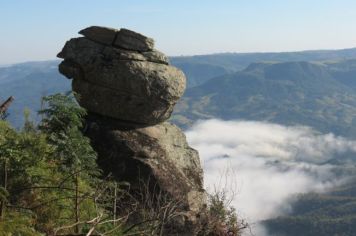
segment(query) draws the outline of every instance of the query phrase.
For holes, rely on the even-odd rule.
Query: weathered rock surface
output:
[[[121,47],[125,49],[131,50],[135,50],[143,52],[153,50],[154,46],[154,40],[135,32],[127,29],[121,29],[117,34],[116,40],[114,42],[114,46]]]
[[[69,78],[73,78],[73,89],[79,96],[78,100],[80,105],[92,112],[122,120],[145,124],[156,124],[168,119],[172,113],[173,107],[182,95],[185,89],[186,81],[184,74],[178,69],[169,65],[167,57],[163,53],[148,47],[146,51],[141,53],[137,51],[128,50],[111,46],[110,42],[114,36],[115,29],[99,27],[90,27],[80,32],[88,38],[75,38],[68,41],[58,56],[64,60],[59,67],[60,72]],[[123,38],[133,44],[139,44],[135,41],[146,42],[145,44],[150,45],[151,39],[143,40],[146,37],[128,30],[121,29],[123,37],[116,36],[116,40]]]
[[[154,40],[141,34],[135,32],[127,29],[121,29],[119,30],[112,28],[97,26],[91,26],[80,31],[79,34],[81,34],[87,38],[93,41],[101,43],[109,46],[113,46],[130,50],[139,51],[141,52],[152,51],[154,47]]]
[[[173,195],[177,196],[182,194],[187,196],[186,200],[188,204],[188,194],[193,195],[197,192],[203,192],[203,172],[200,163],[198,152],[190,147],[187,143],[185,136],[178,127],[168,122],[164,122],[154,126],[141,127],[134,124],[130,124],[108,118],[100,117],[96,115],[90,115],[87,120],[88,124],[86,134],[93,140],[93,144],[99,152],[101,162],[109,163],[109,165],[102,165],[122,179],[138,178],[140,169],[143,170],[148,166],[151,173],[157,180],[160,186]],[[135,164],[130,166],[128,159],[134,160]],[[195,209],[193,202],[189,206]]]
[[[69,78],[73,78],[72,87],[76,93],[79,104],[88,110],[85,133],[91,140],[93,146],[99,157],[98,162],[105,172],[113,173],[118,181],[127,181],[133,189],[141,184],[142,180],[152,183],[165,193],[182,204],[179,208],[182,217],[172,223],[173,234],[164,233],[166,235],[178,235],[195,236],[200,223],[200,215],[204,210],[206,202],[203,186],[203,174],[198,154],[194,149],[190,148],[182,131],[177,127],[165,121],[170,117],[175,104],[184,92],[186,80],[184,74],[176,68],[169,65],[167,57],[162,53],[153,49],[154,44],[153,40],[142,35],[126,29],[117,30],[109,28],[93,26],[80,31],[85,37],[70,39],[57,56],[64,59],[59,66],[59,71]]]
[[[105,27],[96,26],[92,26],[79,31],[79,35],[80,34],[91,40],[110,46],[113,45],[116,35],[118,31],[117,29]]]
[[[166,122],[153,126],[144,127],[91,114],[87,119],[87,125],[86,134],[92,141],[92,143],[99,156],[99,164],[106,172],[114,174],[116,178],[130,183],[133,188],[140,184],[140,179],[150,179],[156,183],[159,188],[168,193],[173,197],[183,203],[186,217],[186,229],[180,229],[188,235],[194,235],[194,224],[199,223],[199,215],[204,208],[206,203],[205,194],[203,187],[203,172],[200,163],[198,152],[190,147],[187,143],[185,136],[179,128],[172,124]]]

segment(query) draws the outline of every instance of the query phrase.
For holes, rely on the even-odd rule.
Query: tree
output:
[[[32,135],[15,131],[7,122],[0,121],[0,150],[1,170],[0,205],[0,210],[1,214],[0,223],[0,231],[7,235],[11,233],[15,235],[38,235],[34,229],[33,219],[31,213],[27,207],[33,195],[29,187],[36,181],[32,172],[33,168],[39,165],[47,151],[46,146],[47,146],[46,141],[41,135],[33,133]]]
[[[5,120],[8,116],[9,115],[7,111],[12,102],[13,102],[14,98],[15,97],[10,96],[4,103],[0,104],[0,118],[1,120]]]
[[[8,122],[0,122],[0,150],[1,172],[1,177],[2,183],[0,189],[1,193],[0,212],[0,219],[3,219],[5,215],[6,205],[8,201],[9,194],[8,189],[8,184],[9,173],[17,161],[18,163],[18,157],[19,155],[17,145],[18,147],[18,141],[16,131],[9,127]]]
[[[25,125],[21,131],[14,130],[6,121],[0,121],[0,208],[1,212],[0,227],[0,232],[9,235],[40,235],[36,232],[47,235],[118,235],[126,217],[116,218],[115,205],[117,198],[113,190],[119,191],[116,182],[103,178],[99,178],[101,173],[96,164],[96,154],[90,145],[89,139],[81,134],[82,121],[85,111],[76,104],[72,95],[65,95],[57,94],[44,98],[46,107],[39,112],[44,116],[39,128],[29,119],[29,112],[25,110]]]
[[[96,182],[100,172],[96,164],[96,154],[90,145],[89,139],[82,134],[80,130],[82,126],[82,121],[83,117],[86,113],[84,109],[78,106],[71,95],[68,96],[60,94],[57,94],[43,98],[46,103],[47,107],[39,112],[45,116],[39,129],[48,134],[49,141],[55,148],[56,161],[60,164],[58,166],[60,170],[68,174],[61,186],[67,189],[74,188],[73,206],[75,229],[75,233],[79,234],[80,210],[80,206],[88,195],[79,193],[83,191],[89,192]]]
[[[44,116],[41,122],[40,129],[44,132],[50,135],[56,135],[65,134],[67,130],[74,129],[78,129],[82,127],[82,120],[86,113],[85,109],[80,107],[74,100],[74,96],[71,94],[67,95],[59,94],[55,94],[43,98],[44,108],[37,113]]]

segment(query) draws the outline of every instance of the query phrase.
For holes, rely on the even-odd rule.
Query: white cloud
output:
[[[320,134],[310,128],[299,126],[290,127],[262,122],[244,121],[223,121],[215,119],[196,123],[194,127],[186,132],[189,144],[198,150],[202,159],[205,172],[205,184],[208,189],[212,189],[214,185],[237,186],[237,194],[233,203],[241,215],[250,222],[256,222],[283,214],[290,211],[288,201],[293,194],[303,193],[313,191],[322,191],[340,182],[342,178],[336,178],[332,171],[333,165],[326,163],[330,160],[347,152],[356,152],[356,142],[341,137],[337,137],[332,134]],[[228,183],[221,183],[221,177],[226,170],[230,170]],[[263,233],[255,231],[257,236]],[[263,230],[257,227],[258,231]]]

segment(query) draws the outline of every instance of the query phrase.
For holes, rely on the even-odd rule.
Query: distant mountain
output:
[[[227,73],[236,72],[244,69],[252,63],[261,62],[277,62],[300,61],[307,61],[311,62],[324,61],[341,61],[356,58],[356,48],[351,49],[335,50],[318,50],[310,51],[292,52],[270,53],[222,53],[206,55],[172,57],[170,57],[171,62],[186,73],[188,80],[188,87],[191,87],[202,84],[210,79]]]
[[[14,126],[18,127],[22,125],[24,117],[23,113],[25,108],[32,110],[32,116],[35,120],[41,105],[41,97],[59,92],[65,92],[70,90],[70,81],[62,78],[65,78],[58,73],[58,61],[46,61],[44,62],[34,62],[17,64],[12,66],[0,68],[0,101],[6,99],[10,96],[14,96],[15,99],[9,110],[9,119]]]
[[[265,62],[270,61],[275,62],[298,61],[322,61],[343,60],[356,58],[356,48],[350,48],[352,49],[332,50],[317,50],[294,52],[287,52],[265,53],[222,53],[206,55],[188,56],[172,57],[170,59],[172,63],[178,65],[179,63],[200,64],[216,65],[224,68],[229,71],[235,71],[243,69],[250,64],[256,62]]]
[[[350,82],[336,77],[327,64],[304,62],[284,62],[282,63],[253,63],[244,70],[212,79],[202,85],[188,89],[176,108],[173,120],[181,126],[187,126],[196,120],[215,117],[225,119],[241,119],[267,121],[288,125],[300,124],[310,126],[322,132],[333,132],[340,135],[356,137],[356,93],[353,87],[349,86]]]

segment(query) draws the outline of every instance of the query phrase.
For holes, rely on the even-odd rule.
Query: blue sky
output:
[[[57,53],[69,38],[78,36],[77,32],[81,29],[91,25],[103,25],[117,28],[124,27],[138,31],[155,39],[157,48],[169,55],[189,55],[225,52],[246,52],[289,51],[313,49],[330,49],[356,47],[356,0],[198,0],[77,0],[0,0],[0,64],[37,60],[54,59]]]

